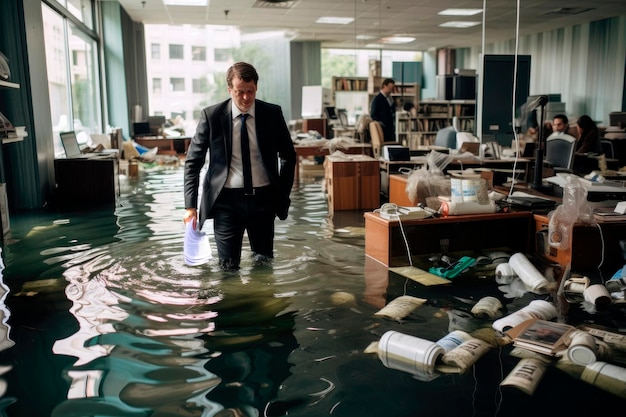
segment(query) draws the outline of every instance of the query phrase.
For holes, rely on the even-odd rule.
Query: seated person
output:
[[[551,126],[551,134],[547,137],[562,134],[568,134],[569,124],[567,116],[563,114],[558,114],[553,117],[553,120]]]
[[[577,121],[578,140],[577,141],[575,150],[576,154],[581,154],[594,153],[599,155],[604,153],[601,144],[599,131],[594,121],[587,115],[582,115]]]

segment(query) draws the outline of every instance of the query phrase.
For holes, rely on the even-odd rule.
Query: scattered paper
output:
[[[209,237],[205,232],[194,229],[192,221],[188,221],[186,225],[184,241],[184,258],[185,264],[192,266],[201,265],[208,262],[212,257],[211,247]]]

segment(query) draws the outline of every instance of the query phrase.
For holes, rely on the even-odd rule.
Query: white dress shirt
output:
[[[241,128],[242,118],[238,117],[243,113],[231,101],[232,123],[232,154],[229,172],[225,186],[227,188],[244,188],[243,175],[243,168],[241,154]],[[255,113],[255,106],[254,103],[248,112],[248,116],[246,122],[249,140],[251,165],[252,171],[253,187],[261,187],[270,185],[270,181],[263,164],[261,154],[259,150],[256,132]]]

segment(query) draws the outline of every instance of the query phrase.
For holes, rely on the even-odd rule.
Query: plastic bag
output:
[[[549,245],[554,248],[561,249],[568,248],[574,223],[592,223],[594,218],[593,213],[593,209],[589,204],[587,200],[587,191],[583,184],[575,177],[571,175],[566,175],[563,190],[562,204],[555,209],[550,215],[548,231],[549,241]]]
[[[436,197],[440,195],[444,195],[449,196],[451,192],[451,184],[450,179],[444,176],[444,171],[447,166],[453,159],[450,155],[434,151],[431,151],[427,157],[427,165],[419,169],[415,170],[408,176],[406,188],[407,195],[412,202],[416,205],[420,203],[427,204],[426,198],[430,197]]]

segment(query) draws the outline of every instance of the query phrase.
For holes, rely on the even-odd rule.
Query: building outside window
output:
[[[152,43],[151,46],[150,51],[151,49],[151,58],[156,60],[161,59],[161,45],[157,43]]]
[[[185,78],[174,77],[170,79],[170,84],[172,93],[173,92],[184,92],[185,90]]]
[[[170,44],[169,47],[169,58],[172,59],[184,59],[184,46],[179,44]]]
[[[162,82],[161,78],[153,78],[152,81],[152,92],[155,94],[161,94],[162,92]]]
[[[193,79],[192,82],[192,92],[196,94],[209,92],[208,91],[208,84],[206,78],[201,78],[197,79]]]
[[[231,50],[227,49],[223,49],[217,48],[214,51],[214,58],[216,62],[225,62],[229,60],[231,56]]]
[[[198,46],[192,46],[192,60],[195,61],[206,61],[206,47]]]

